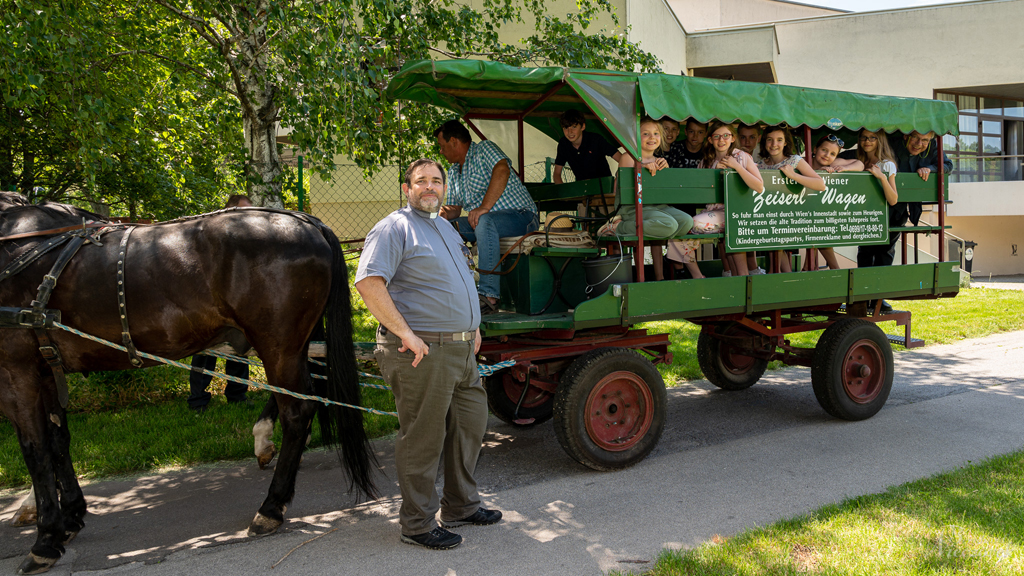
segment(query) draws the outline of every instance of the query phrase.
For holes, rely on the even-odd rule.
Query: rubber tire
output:
[[[503,374],[495,374],[484,379],[484,383],[487,393],[488,406],[493,414],[502,421],[517,427],[526,428],[545,422],[552,418],[555,394],[547,394],[547,398],[540,402],[539,396],[535,402],[530,402],[529,395],[523,406],[520,407],[519,414],[520,419],[534,418],[534,422],[527,424],[520,424],[515,422],[516,405],[519,399],[518,393],[513,399],[506,387]]]
[[[876,324],[857,318],[846,318],[828,327],[817,342],[812,369],[812,383],[815,395],[820,405],[828,414],[844,420],[857,421],[872,417],[883,407],[891,391],[894,365],[892,348],[885,334]],[[853,381],[849,387],[843,381],[852,377],[846,371],[856,367],[844,367],[846,360],[854,361],[853,353],[862,361],[857,364],[874,364],[867,387],[859,390]],[[884,368],[884,373],[878,374],[879,368]]]
[[[658,443],[664,428],[667,398],[663,379],[654,365],[635,351],[623,348],[604,348],[588,352],[575,360],[563,373],[554,404],[554,425],[558,441],[568,455],[578,462],[594,470],[611,471],[627,468],[643,460]],[[601,446],[606,442],[592,437],[588,429],[589,403],[602,401],[599,397],[590,398],[596,388],[606,389],[617,384],[643,395],[649,394],[649,405],[645,402],[639,410],[633,408],[634,421],[642,421],[636,427],[636,434],[626,441],[624,448],[611,450]],[[606,407],[606,414],[615,414],[618,408]]]
[[[736,391],[747,389],[757,382],[764,375],[769,361],[731,352],[735,349],[731,345],[708,334],[702,330],[698,337],[697,348],[697,358],[700,369],[709,382],[723,390]],[[733,324],[716,327],[716,333],[723,334],[736,333],[744,331]],[[736,360],[742,361],[749,360],[749,364],[740,366]],[[730,359],[736,359],[729,361],[726,357],[727,353]]]

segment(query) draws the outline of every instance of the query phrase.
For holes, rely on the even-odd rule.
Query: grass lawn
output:
[[[744,532],[730,539],[717,537],[693,550],[664,550],[653,567],[642,572],[646,576],[757,576],[805,574],[902,576],[967,574],[981,576],[1024,575],[1024,451],[889,489],[884,493],[860,497],[825,507],[807,515]]]
[[[227,405],[222,396],[216,394],[208,412],[198,416],[187,409],[188,375],[184,371],[164,366],[144,370],[93,374],[87,378],[75,374],[68,377],[71,401],[69,426],[72,432],[72,454],[78,474],[86,479],[208,462],[252,457],[251,429],[269,393],[249,392],[255,406]],[[1024,329],[1024,291],[977,289],[963,290],[955,299],[899,302],[896,307],[913,311],[913,335],[931,343],[946,343],[997,332]],[[674,364],[659,367],[668,385],[677,386],[702,377],[696,361],[697,326],[684,321],[652,322],[643,326],[654,332],[669,332]],[[12,424],[0,417],[0,489],[27,486],[29,481]],[[372,341],[376,324],[353,289],[353,324],[356,341]],[[367,414],[364,419],[369,436],[378,437],[394,432],[398,421],[392,417]],[[393,399],[388,392],[364,388],[364,404],[385,411],[395,411]],[[812,346],[819,333],[806,333],[793,336],[794,345]],[[222,390],[224,382],[215,378],[211,390]],[[894,323],[882,323],[883,330],[895,332]],[[258,369],[253,378],[263,380]],[[374,367],[365,365],[362,369],[368,372]],[[314,433],[314,446],[319,444]]]

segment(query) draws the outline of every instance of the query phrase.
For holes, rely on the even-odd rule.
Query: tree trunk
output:
[[[246,114],[243,119],[244,131],[248,155],[247,175],[248,181],[248,195],[255,206],[283,208],[280,176],[282,171],[276,141],[276,106],[273,102],[275,88],[271,87],[259,94],[262,105],[254,114]],[[250,96],[256,95],[250,91]]]
[[[31,151],[26,148],[22,155],[23,165],[21,177],[21,193],[31,200],[35,201],[35,189],[36,185],[35,172],[35,151]]]
[[[240,27],[248,31],[239,41],[239,53],[235,61],[244,93],[241,99],[244,134],[248,154],[247,175],[249,197],[255,206],[283,208],[280,176],[282,171],[276,139],[278,108],[275,101],[278,89],[275,80],[268,72],[267,60],[270,51],[266,49],[267,37],[267,19],[265,1],[259,1],[252,12],[243,9],[235,14]]]

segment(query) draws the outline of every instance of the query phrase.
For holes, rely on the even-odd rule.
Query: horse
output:
[[[139,357],[137,351],[176,360],[225,342],[240,351],[252,346],[264,363],[268,384],[290,391],[307,392],[311,387],[306,358],[313,326],[326,321],[328,379],[324,385],[327,398],[357,407],[360,397],[353,346],[347,269],[337,236],[318,219],[301,213],[258,208],[235,208],[148,226],[113,225],[99,215],[68,205],[49,202],[34,206],[17,193],[0,192],[0,337],[0,410],[14,425],[35,492],[37,538],[18,570],[25,574],[47,571],[61,558],[67,544],[84,526],[86,503],[72,465],[66,412],[67,388],[61,385],[64,373],[129,369],[157,365],[156,361]],[[275,392],[283,433],[279,458],[266,498],[248,527],[251,536],[273,533],[283,522],[286,505],[291,501],[305,440],[317,403]],[[332,405],[319,411],[323,443],[336,447],[350,483],[369,498],[378,497],[372,474],[376,465],[358,410]],[[82,244],[60,271],[61,250],[47,243],[66,234],[75,235]],[[125,347],[123,352],[61,329],[53,321]]]

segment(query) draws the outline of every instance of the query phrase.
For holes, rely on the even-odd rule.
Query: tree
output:
[[[290,137],[318,167],[330,166],[335,154],[348,155],[367,170],[387,161],[410,157],[425,146],[423,136],[439,121],[439,110],[417,105],[398,106],[382,97],[388,81],[404,62],[438,55],[449,57],[481,56],[512,64],[542,64],[657,71],[659,61],[619,36],[607,32],[587,33],[594,19],[608,13],[618,25],[609,0],[578,0],[577,11],[562,18],[548,14],[545,1],[483,0],[478,11],[452,0],[255,0],[244,3],[234,0],[155,0],[170,13],[181,19],[208,48],[195,62],[201,76],[226,79],[223,88],[237,100],[244,130],[250,196],[257,205],[281,206],[281,167],[276,137],[278,125],[291,129]],[[498,31],[506,24],[523,22],[526,17],[535,21],[535,33],[516,45],[503,42]]]
[[[214,207],[224,191],[244,184],[255,204],[281,207],[282,171],[277,138],[279,125],[291,131],[289,137],[317,167],[327,172],[336,154],[348,155],[368,171],[381,164],[422,154],[431,143],[424,138],[441,119],[441,112],[426,105],[389,103],[382,95],[388,81],[406,61],[431,57],[483,57],[516,65],[567,65],[599,68],[657,70],[658,60],[618,35],[589,28],[606,13],[618,25],[609,0],[578,0],[575,13],[553,17],[542,0],[478,0],[479,10],[447,0],[159,0],[145,8],[130,0],[0,0],[4,37],[0,39],[0,122],[0,184],[54,199],[75,199],[131,215],[161,218]],[[530,19],[536,32],[516,44],[502,42],[500,28]]]
[[[204,85],[212,79],[197,69],[183,73],[196,46],[189,34],[182,33],[180,21],[161,13],[134,15],[136,4],[117,1],[67,0],[58,3],[30,1],[0,1],[0,20],[4,33],[0,41],[0,188],[20,190],[36,200],[50,199],[86,203],[98,211],[120,215],[163,219],[219,207],[224,190],[238,187],[230,163],[241,144],[233,102],[220,90]]]

